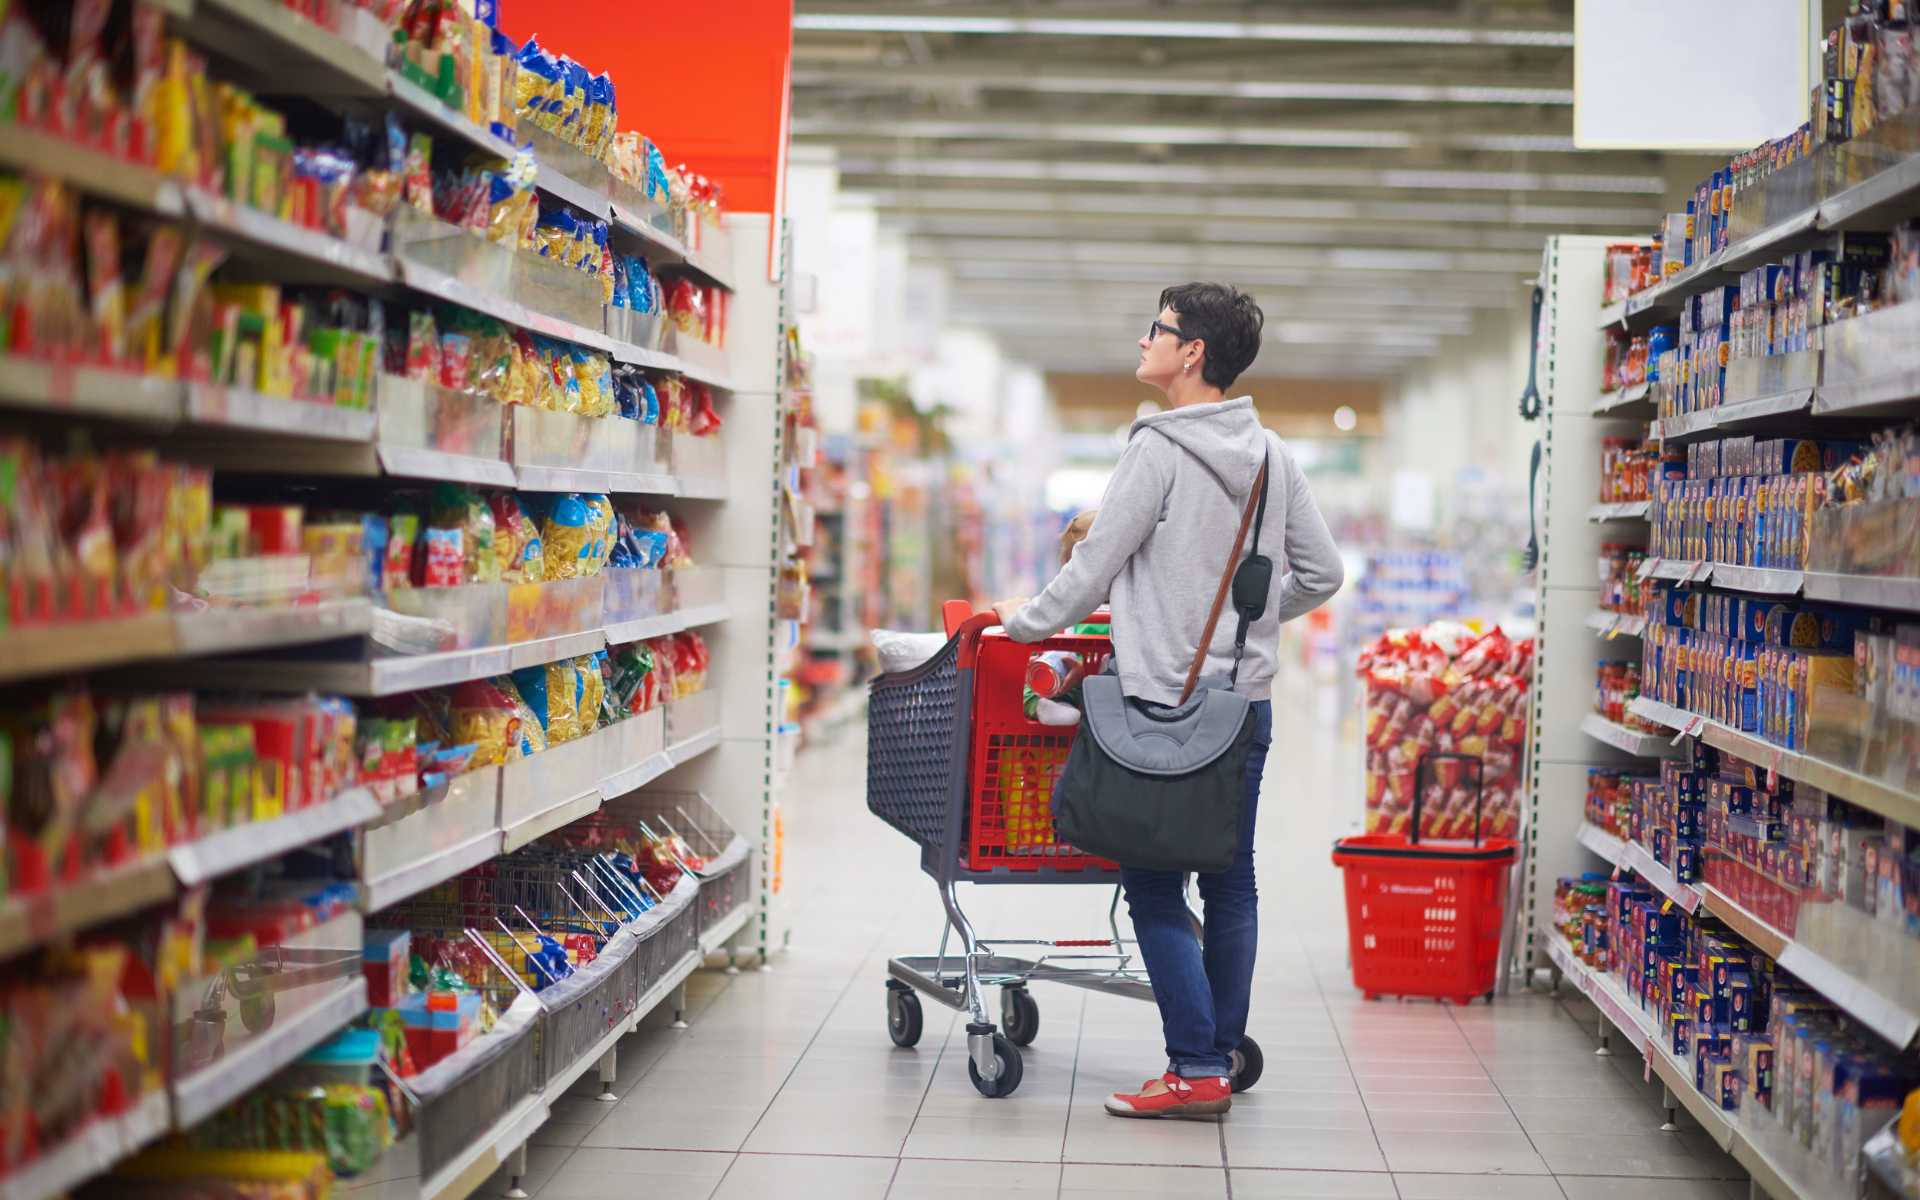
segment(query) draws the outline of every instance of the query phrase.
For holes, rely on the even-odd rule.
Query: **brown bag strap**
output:
[[[1232,550],[1220,580],[1195,656],[1178,703],[1184,704],[1190,697],[1196,686],[1244,548],[1247,535],[1254,518],[1257,505],[1264,494],[1267,480],[1267,464],[1263,462],[1254,484],[1235,538]]]

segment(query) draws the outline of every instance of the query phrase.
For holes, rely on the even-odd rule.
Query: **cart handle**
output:
[[[962,669],[973,669],[977,658],[979,638],[984,631],[999,624],[998,618],[991,611],[975,614],[968,600],[946,600],[941,609],[947,638],[959,640],[957,666]],[[1096,610],[1088,619],[1104,616],[1104,610]]]

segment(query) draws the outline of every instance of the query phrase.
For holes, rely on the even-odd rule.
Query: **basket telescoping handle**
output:
[[[1441,761],[1455,761],[1471,765],[1475,797],[1473,845],[1477,848],[1481,842],[1481,821],[1484,796],[1483,783],[1483,760],[1477,756],[1454,752],[1433,752],[1422,756],[1417,764],[1412,810],[1410,844],[1419,845],[1421,834],[1422,801],[1429,775],[1429,765]]]

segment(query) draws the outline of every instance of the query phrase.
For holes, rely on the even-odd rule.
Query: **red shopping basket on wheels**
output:
[[[1508,876],[1518,849],[1513,839],[1480,837],[1481,759],[1453,752],[1424,755],[1417,766],[1410,833],[1355,836],[1336,840],[1331,860],[1344,871],[1353,983],[1371,1000],[1384,994],[1445,998],[1463,1005],[1492,991],[1497,973]],[[1473,842],[1469,844],[1420,842],[1421,806],[1431,774],[1455,783],[1470,774],[1476,794]]]

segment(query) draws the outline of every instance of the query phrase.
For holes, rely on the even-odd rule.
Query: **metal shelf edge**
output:
[[[362,882],[362,911],[371,914],[435,886],[486,862],[502,853],[502,831],[495,827],[464,843],[423,858],[379,878]]]
[[[295,1015],[292,1019],[224,1057],[173,1083],[177,1127],[186,1130],[276,1073],[367,1009],[367,983],[363,974],[346,977],[331,995]]]
[[[136,862],[113,868],[58,890],[39,895],[13,895],[0,902],[0,959],[12,958],[50,940],[126,916],[148,906],[166,901],[176,893],[176,880],[166,855],[157,853]]]
[[[189,887],[275,857],[367,823],[380,815],[380,804],[366,788],[351,788],[320,804],[268,820],[238,824],[199,840],[170,848],[167,858],[182,885]]]
[[[605,802],[602,792],[596,784],[594,788],[549,807],[502,830],[502,853],[511,853],[554,831],[599,811]]]

